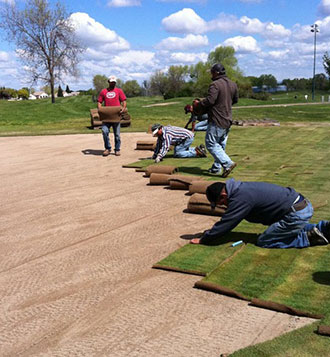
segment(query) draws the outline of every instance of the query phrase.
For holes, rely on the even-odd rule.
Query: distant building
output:
[[[41,99],[48,98],[49,96],[47,93],[40,91],[36,92],[33,93],[33,94],[36,98],[37,99]]]
[[[35,100],[38,98],[35,96],[36,95],[30,94],[28,98],[30,100]]]
[[[277,87],[273,88],[269,88],[265,85],[261,87],[255,86],[252,87],[252,91],[255,93],[266,92],[271,93],[282,92],[286,92],[287,90],[287,86],[285,85],[278,85]]]
[[[68,93],[65,91],[63,91],[63,97],[77,96],[81,93],[79,92],[77,92],[73,91],[69,93]]]

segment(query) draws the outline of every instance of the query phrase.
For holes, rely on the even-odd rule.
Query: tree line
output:
[[[268,90],[276,88],[280,84],[285,85],[288,91],[311,91],[313,82],[313,78],[304,78],[284,79],[279,83],[275,76],[271,74],[263,74],[258,77],[252,76],[244,76],[238,66],[234,48],[227,46],[219,46],[209,54],[206,62],[198,62],[197,64],[189,66],[170,66],[166,72],[159,70],[155,71],[148,81],[146,79],[140,86],[136,80],[131,80],[124,82],[118,78],[117,82],[117,86],[122,88],[127,97],[141,96],[142,95],[149,96],[160,95],[167,99],[178,97],[205,97],[211,80],[210,75],[210,69],[213,64],[221,62],[226,69],[227,76],[238,84],[240,97],[260,99],[266,99],[269,97]],[[315,89],[325,91],[330,90],[330,58],[327,51],[323,57],[323,65],[328,77],[322,73],[314,75]],[[106,75],[97,75],[93,77],[94,94],[98,94],[102,89],[108,86]],[[255,93],[252,87],[257,87],[260,93]]]
[[[29,73],[32,83],[43,81],[50,90],[51,100],[55,103],[55,85],[60,82],[63,75],[78,75],[77,66],[84,48],[77,39],[74,26],[69,20],[68,14],[63,3],[57,2],[53,4],[46,0],[27,0],[24,7],[19,6],[13,1],[0,2],[0,24],[6,39],[16,45],[17,52],[25,68]],[[170,66],[166,72],[158,70],[147,80],[140,85],[136,80],[118,81],[117,85],[122,88],[128,97],[144,95],[161,95],[166,99],[183,96],[203,97],[207,94],[207,90],[211,80],[209,70],[213,64],[221,62],[225,66],[228,77],[237,83],[241,97],[247,97],[254,98],[257,94],[253,92],[252,87],[256,86],[262,89],[273,88],[278,84],[276,78],[270,74],[264,74],[259,77],[245,76],[239,68],[233,47],[219,47],[210,52],[206,62],[201,61],[191,66]],[[328,78],[322,73],[315,76],[315,89],[329,90],[330,64],[330,58],[327,51],[323,57],[323,65]],[[296,78],[282,80],[289,90],[310,90],[313,79]],[[94,89],[82,92],[98,95],[99,91],[107,86],[107,77],[103,75],[96,75],[93,79]],[[7,88],[1,88],[0,95],[4,98],[15,93]],[[59,85],[58,95],[64,93]],[[20,97],[26,96],[26,92],[21,92]],[[267,91],[262,91],[264,96]]]

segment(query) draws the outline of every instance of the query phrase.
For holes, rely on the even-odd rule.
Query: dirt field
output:
[[[133,170],[120,167],[141,157],[150,156],[150,152],[134,150],[137,140],[150,140],[150,135],[139,133],[122,134],[122,156],[102,157],[102,139],[99,130],[94,135],[84,135],[0,138],[0,302],[0,356],[7,356],[167,356],[218,356],[274,337],[313,321],[249,306],[246,302],[192,288],[199,277],[151,269],[153,264],[187,242],[179,235],[198,232],[209,227],[217,218],[183,213],[188,198],[183,191],[173,191],[158,187],[147,186],[148,180]]]

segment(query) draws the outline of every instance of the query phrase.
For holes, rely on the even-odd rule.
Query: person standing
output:
[[[224,66],[221,63],[212,65],[211,72],[212,82],[209,87],[207,97],[201,100],[195,100],[193,105],[197,107],[201,107],[208,110],[208,125],[205,138],[206,149],[210,152],[214,159],[214,162],[212,166],[209,170],[210,173],[222,175],[220,176],[226,178],[236,166],[236,163],[232,161],[225,151],[227,141],[229,132],[232,122],[232,105],[238,102],[238,89],[236,83],[235,83],[227,78]]]
[[[108,79],[109,84],[107,88],[103,89],[100,93],[98,99],[98,109],[102,108],[102,103],[104,103],[104,106],[121,106],[122,108],[120,112],[121,113],[125,111],[127,106],[125,93],[120,88],[116,88],[116,84],[117,80],[115,76],[111,75]],[[102,132],[105,150],[103,153],[103,156],[108,156],[111,152],[111,144],[109,139],[110,127],[114,128],[113,129],[115,145],[115,155],[120,157],[120,148],[121,144],[120,133],[120,122],[116,123],[102,123]]]

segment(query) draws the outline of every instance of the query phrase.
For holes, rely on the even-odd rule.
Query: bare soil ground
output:
[[[311,319],[295,317],[249,306],[246,302],[192,288],[199,277],[151,269],[151,265],[186,243],[179,235],[199,232],[209,227],[217,218],[183,213],[188,200],[183,191],[173,191],[158,187],[147,186],[148,180],[133,170],[120,167],[143,157],[150,156],[150,152],[135,151],[136,140],[147,140],[151,136],[143,133],[122,134],[122,156],[102,157],[102,139],[99,131],[91,135],[80,135],[0,138],[0,312],[0,356],[176,356],[218,356],[258,342],[264,341],[309,323]]]

